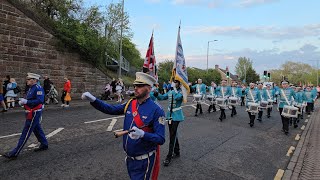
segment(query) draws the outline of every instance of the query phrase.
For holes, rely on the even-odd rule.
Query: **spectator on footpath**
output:
[[[104,100],[112,100],[112,98],[110,96],[112,89],[109,82],[108,82],[105,87]]]
[[[15,106],[15,99],[17,96],[17,94],[15,94],[14,90],[17,86],[17,84],[14,78],[10,78],[10,82],[7,86],[7,91],[5,95],[8,109],[10,108],[14,108]]]
[[[121,78],[119,78],[117,83],[116,84],[116,93],[118,98],[117,102],[120,102],[121,103],[123,99],[122,96],[123,98],[122,93],[123,87],[123,83]]]
[[[7,92],[7,86],[10,82],[10,75],[7,75],[4,81],[3,86],[3,94],[4,96]],[[4,100],[6,104],[6,99],[4,99]]]
[[[44,76],[44,85],[43,86],[45,93],[46,96],[49,92],[51,88],[51,85],[52,83],[48,77],[49,76]]]
[[[4,102],[3,89],[4,88],[0,88],[0,101],[2,108],[3,108],[1,112],[6,112],[7,110],[6,106]]]
[[[112,89],[112,93],[116,93],[116,82],[115,78],[113,78],[111,84],[110,84]]]
[[[61,98],[62,103],[61,107],[69,107],[69,103],[71,100],[71,95],[70,97],[71,89],[71,84],[70,80],[66,77],[63,79],[65,80],[64,87]]]
[[[46,96],[47,96],[46,104],[48,104],[46,105],[50,104],[50,101],[56,103],[54,104],[58,104],[58,99],[57,101],[58,93],[58,92],[54,86],[52,82],[51,81],[50,88],[50,89]]]

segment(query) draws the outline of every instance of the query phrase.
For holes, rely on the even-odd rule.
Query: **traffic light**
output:
[[[230,74],[227,70],[226,75],[228,79],[230,75]]]
[[[268,78],[272,77],[271,76],[270,72],[268,72],[267,75]]]
[[[264,71],[264,78],[268,77],[267,76],[267,71]]]

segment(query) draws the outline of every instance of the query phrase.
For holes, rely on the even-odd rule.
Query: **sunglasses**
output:
[[[146,84],[136,84],[132,86],[135,87],[140,88],[146,86]]]

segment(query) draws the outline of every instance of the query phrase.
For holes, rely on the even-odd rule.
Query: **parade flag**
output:
[[[175,57],[175,59],[173,67],[171,80],[179,80],[182,86],[181,87],[183,95],[183,102],[187,103],[187,95],[188,95],[190,91],[188,83],[188,80],[187,69],[183,52],[183,50],[180,35],[180,25],[179,25],[177,41]]]
[[[157,70],[156,65],[156,61],[154,53],[154,49],[153,36],[153,32],[149,43],[148,49],[147,51],[145,60],[143,66],[143,72],[146,73],[147,73],[152,76],[158,81]]]

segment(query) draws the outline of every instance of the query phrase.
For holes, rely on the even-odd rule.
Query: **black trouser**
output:
[[[199,113],[198,112],[198,109],[200,109],[200,113],[202,114],[202,108],[201,103],[197,103],[196,111],[195,114]]]
[[[258,114],[258,119],[261,120],[262,120],[263,111],[261,109]]]
[[[311,113],[312,109],[312,107],[313,103],[309,103],[308,101],[306,108],[306,113],[309,114]]]
[[[248,113],[250,120],[250,124],[252,124],[253,126],[255,118],[255,114],[253,114],[250,112],[248,112]]]
[[[232,110],[231,115],[236,115],[237,114],[236,107],[232,105],[232,109],[231,112]]]
[[[267,109],[267,116],[270,117],[270,114],[272,110],[272,107],[268,108]]]
[[[225,119],[226,118],[225,109],[224,110],[221,106],[220,108],[220,112],[221,111],[220,115],[220,119]]]
[[[69,101],[66,101],[64,100],[67,93],[66,91],[63,91],[61,98],[62,104],[65,104],[65,101],[67,105],[69,105]]]
[[[209,114],[212,108],[213,112],[217,111],[216,110],[216,108],[214,104],[211,104],[208,109]]]
[[[241,96],[241,106],[244,106],[245,104],[244,99],[245,99],[244,95],[242,98]]]
[[[168,121],[169,129],[170,140],[169,147],[169,151],[167,155],[167,159],[171,159],[171,158],[173,154],[173,152],[176,154],[180,154],[180,150],[179,145],[177,134],[178,124],[179,126],[180,121],[171,121],[171,123],[170,125]]]
[[[289,130],[289,118],[285,117],[281,115],[283,110],[283,108],[279,108],[279,111],[280,113],[283,126],[282,129],[286,132],[290,131]]]

